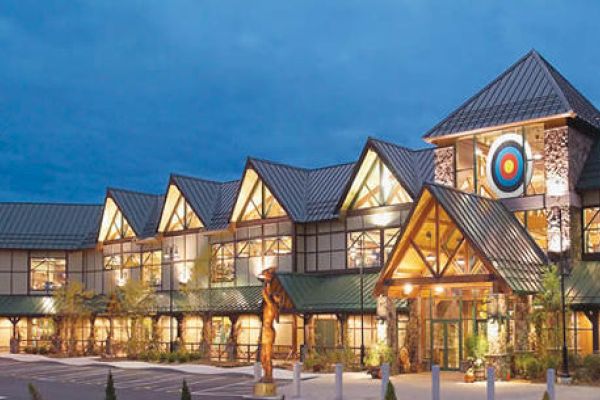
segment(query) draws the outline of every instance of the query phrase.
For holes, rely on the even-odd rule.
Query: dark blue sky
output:
[[[352,1],[348,0],[194,1],[32,1],[16,0],[0,2],[0,200],[102,202],[106,185],[155,192],[163,192],[170,172],[223,180],[239,178],[247,155],[305,166],[319,166],[355,160],[368,135],[415,147],[424,146],[420,136],[448,113],[534,46],[595,104],[600,104],[599,2],[499,1]]]

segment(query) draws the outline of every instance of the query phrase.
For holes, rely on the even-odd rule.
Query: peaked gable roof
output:
[[[434,148],[414,150],[389,142],[369,137],[364,147],[358,162],[355,163],[350,176],[338,200],[337,208],[339,209],[343,204],[350,191],[354,181],[369,150],[373,150],[381,159],[401,185],[409,194],[414,200],[420,192],[424,182],[434,180]]]
[[[107,191],[107,197],[111,197],[130,225],[137,237],[144,238],[154,236],[158,223],[164,199],[163,195],[150,194],[121,189],[109,188]]]
[[[495,269],[512,289],[518,292],[535,292],[541,289],[541,281],[546,261],[544,253],[514,215],[503,203],[497,200],[482,197],[474,194],[462,192],[456,189],[436,184],[427,184],[426,187],[461,230],[465,236],[492,264]]]
[[[533,119],[567,114],[571,114],[595,128],[600,129],[600,112],[562,75],[536,51],[532,50],[480,91],[468,100],[424,135],[424,139],[431,139],[457,133]]]
[[[454,188],[426,182],[419,199],[423,196],[425,191],[429,192],[453,221],[464,236],[477,251],[479,255],[485,259],[513,291],[521,293],[533,293],[541,290],[541,284],[546,258],[543,252],[514,215],[502,202],[473,194],[460,191]],[[403,231],[394,248],[388,262],[382,271],[378,286],[382,284],[394,268],[391,264],[399,243],[408,232]],[[405,227],[411,224],[407,223]]]
[[[228,217],[231,211],[236,190],[239,185],[239,181],[221,182],[206,180],[198,178],[172,174],[170,179],[171,183],[175,184],[194,211],[207,229],[222,229],[226,227],[228,223]]]
[[[354,163],[342,164],[319,168],[308,169],[249,157],[247,167],[252,167],[267,186],[273,195],[285,210],[290,218],[295,222],[307,222],[331,219],[337,217],[337,204],[350,176]]]
[[[96,238],[102,211],[102,205],[86,204],[27,203],[0,203],[0,248],[7,249],[71,250],[94,247],[96,243]]]

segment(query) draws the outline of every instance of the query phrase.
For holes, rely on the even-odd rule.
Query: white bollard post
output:
[[[388,384],[390,376],[390,367],[389,363],[383,363],[381,366],[381,392],[380,396],[381,400],[384,400],[386,395],[387,389]]]
[[[254,378],[254,382],[258,382],[261,380],[262,376],[262,367],[261,362],[255,362],[253,366]]]
[[[547,390],[550,400],[556,400],[555,395],[555,370],[551,368],[547,370],[547,379],[546,377],[547,383]]]
[[[440,400],[440,368],[437,364],[432,367],[432,400]]]
[[[494,400],[495,396],[495,371],[494,367],[488,367],[487,372],[487,395],[486,399],[489,400]]]
[[[293,370],[294,386],[295,390],[294,397],[296,398],[300,398],[301,396],[301,377],[302,363],[297,361],[294,365]]]
[[[343,364],[339,363],[335,365],[335,400],[342,400],[343,398],[343,389],[342,391],[343,384],[342,380],[343,374]]]

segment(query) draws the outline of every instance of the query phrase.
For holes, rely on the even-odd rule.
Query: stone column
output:
[[[406,335],[406,346],[409,354],[410,366],[411,372],[416,372],[420,370],[422,362],[420,347],[421,319],[420,300],[418,299],[409,299],[409,317]]]
[[[229,318],[231,323],[231,327],[230,334],[228,340],[226,352],[227,352],[228,361],[235,361],[237,358],[237,350],[238,326],[238,315],[231,315]]]
[[[390,347],[394,356],[391,368],[392,373],[396,373],[399,372],[399,363],[400,357],[398,345],[398,326],[397,310],[394,302],[390,297],[385,297],[384,301],[385,307],[386,341],[386,345]],[[407,368],[410,369],[410,363]]]
[[[202,342],[200,348],[201,353],[207,358],[211,359],[210,358],[212,339],[212,319],[210,314],[206,313],[202,316],[203,321],[202,334]]]
[[[347,344],[345,342],[347,339],[346,331],[347,327],[347,315],[343,314],[338,314],[336,315],[338,322],[339,328],[339,333],[338,338],[339,342],[339,346],[343,347]]]
[[[439,147],[434,150],[434,166],[435,164],[434,176],[435,182],[449,186],[454,186],[455,169],[454,154],[454,147]]]
[[[521,295],[521,296],[514,296],[514,327],[515,349],[516,352],[525,352],[530,350],[529,342],[529,330],[528,317],[530,309],[528,296]]]

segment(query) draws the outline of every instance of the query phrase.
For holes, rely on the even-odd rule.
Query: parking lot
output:
[[[45,400],[103,399],[109,367],[100,366],[79,366],[65,365],[49,362],[28,362],[0,359],[0,399],[19,399],[28,400],[27,383],[32,382],[42,394]],[[128,370],[117,368],[111,368],[119,400],[130,400],[179,399],[183,378],[187,382],[194,399],[239,399],[244,395],[251,394],[253,386],[252,376],[239,374],[199,375],[159,369]],[[277,381],[281,385],[286,385],[288,381]]]

